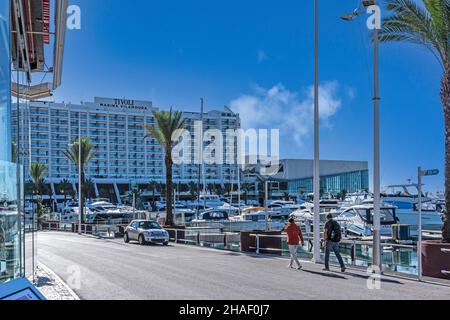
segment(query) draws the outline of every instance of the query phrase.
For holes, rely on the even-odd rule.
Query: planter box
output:
[[[282,231],[271,231],[267,232],[263,231],[241,231],[241,252],[256,252],[256,236],[249,236],[257,234],[259,235],[274,236],[280,236]],[[282,239],[279,237],[260,237],[259,245],[260,253],[269,254],[282,255],[281,246]]]
[[[177,236],[177,243],[183,243],[182,239],[183,240],[186,238],[185,233],[185,227],[183,226],[165,226],[164,228],[170,229],[166,231],[168,231],[171,241],[175,241],[171,239],[175,239]]]
[[[444,279],[450,280],[450,243],[443,243],[439,241],[424,241],[422,246],[423,250],[422,253],[422,257],[423,275],[429,277]]]

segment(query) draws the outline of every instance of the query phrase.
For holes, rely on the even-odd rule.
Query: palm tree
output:
[[[81,144],[81,176],[82,186],[85,182],[85,168],[88,164],[90,160],[91,160],[95,157],[95,153],[93,151],[93,146],[88,138],[82,138],[79,142],[71,144],[71,147],[63,152],[66,157],[70,161],[75,165],[78,171],[79,165],[79,149]],[[81,211],[81,221],[84,222],[84,202],[83,195],[79,195],[79,199],[82,210]]]
[[[60,192],[63,192],[64,198],[64,206],[66,203],[67,199],[67,195],[70,195],[71,192],[73,192],[73,188],[71,183],[66,179],[63,179],[60,183],[58,187]]]
[[[198,186],[195,182],[191,181],[192,182],[189,182],[188,186],[189,192],[192,198],[195,199],[197,192]]]
[[[43,200],[41,196],[44,192],[45,186],[45,177],[47,174],[48,166],[37,162],[31,165],[29,172],[30,177],[34,185],[33,193],[37,195],[36,202],[37,210],[37,214],[38,224],[40,225],[41,220],[44,213],[44,209],[42,205]]]
[[[31,165],[29,173],[31,179],[34,184],[34,190],[36,194],[41,195],[45,184],[45,177],[47,174],[48,166],[43,164],[39,163],[36,162]]]
[[[152,208],[152,211],[156,211],[156,190],[158,186],[158,182],[154,180],[151,180],[149,184],[149,191],[153,192],[152,193],[152,200],[151,204]]]
[[[89,178],[88,180],[87,178],[83,185],[83,189],[85,192],[85,197],[89,199],[95,197],[95,187],[94,182],[93,180]]]
[[[450,134],[450,0],[422,0],[422,5],[415,1],[409,0],[386,0],[387,8],[392,14],[384,19],[380,33],[380,41],[385,42],[393,42],[404,41],[424,46],[434,55],[442,68],[443,74],[441,81],[441,88],[440,92],[444,116],[445,132],[445,191],[446,206],[445,221],[443,229],[443,242],[450,242]]]
[[[165,151],[166,182],[166,198],[167,220],[168,225],[173,225],[173,214],[172,210],[173,200],[173,188],[172,167],[173,163],[172,158],[172,151],[175,144],[172,139],[177,130],[184,128],[184,120],[182,120],[182,113],[177,111],[173,112],[172,109],[169,111],[152,111],[156,124],[155,126],[146,126],[148,134],[144,138],[152,137],[159,142]]]

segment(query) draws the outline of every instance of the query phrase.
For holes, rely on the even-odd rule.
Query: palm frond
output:
[[[379,33],[380,41],[384,42],[405,41],[415,44],[422,45],[432,52],[443,67],[449,62],[449,39],[450,31],[449,29],[450,23],[449,19],[450,15],[450,0],[422,0],[424,5],[420,6],[417,1],[409,0],[385,0],[387,9],[393,14],[383,19],[382,28]]]

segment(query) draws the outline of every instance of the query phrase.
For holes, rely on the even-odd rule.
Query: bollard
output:
[[[227,245],[227,236],[225,232],[223,241],[224,245],[224,249],[226,249]]]
[[[260,253],[260,240],[259,235],[256,235],[256,254],[259,255]]]
[[[197,235],[197,245],[200,246],[200,232],[198,232]]]
[[[351,250],[351,257],[352,265],[355,266],[356,262],[356,242],[354,239],[353,242]]]
[[[175,229],[175,243],[178,243],[178,229]]]

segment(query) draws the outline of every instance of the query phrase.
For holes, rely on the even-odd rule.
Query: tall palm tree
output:
[[[93,180],[89,178],[88,180],[87,178],[83,185],[83,190],[85,190],[85,197],[89,199],[91,199],[95,197],[95,185]]]
[[[48,166],[37,162],[31,165],[29,172],[30,177],[34,185],[34,189],[33,193],[37,196],[36,200],[37,214],[38,224],[40,225],[44,211],[42,204],[43,200],[41,196],[45,191],[45,177],[47,174]]]
[[[89,162],[91,160],[96,156],[93,150],[94,146],[90,142],[89,138],[82,138],[78,143],[74,143],[66,150],[63,153],[69,161],[71,161],[76,167],[79,171],[79,149],[81,145],[81,175],[82,187],[85,183],[85,169]],[[82,209],[80,214],[81,216],[81,221],[84,222],[84,200],[83,195],[79,195],[79,199]]]
[[[156,193],[158,185],[158,182],[154,180],[153,180],[149,182],[148,187],[149,191],[151,191],[152,195],[152,199],[151,203],[152,211],[156,211]]]
[[[421,5],[418,1],[408,0],[385,0],[387,4],[387,8],[392,14],[384,19],[380,33],[380,41],[384,42],[405,41],[423,46],[429,50],[435,57],[442,68],[443,74],[441,81],[441,88],[440,92],[444,116],[445,132],[445,190],[446,208],[445,221],[443,229],[443,242],[450,242],[450,134],[450,0],[421,0]]]
[[[71,192],[73,192],[72,184],[67,179],[63,179],[60,183],[58,187],[59,188],[59,192],[63,192],[64,198],[64,206],[66,203],[67,199],[67,195],[70,195]]]
[[[168,225],[173,225],[173,214],[172,210],[173,200],[173,177],[172,168],[173,164],[172,157],[172,151],[175,144],[173,140],[173,137],[176,132],[184,127],[184,121],[182,118],[182,112],[169,110],[171,111],[152,111],[155,122],[155,126],[146,126],[148,134],[144,138],[152,137],[159,142],[164,149],[165,153],[166,179],[166,198],[167,220]]]
[[[34,184],[34,190],[37,195],[42,195],[45,183],[45,177],[47,174],[48,166],[37,162],[32,164],[30,168],[29,173],[31,179]]]

